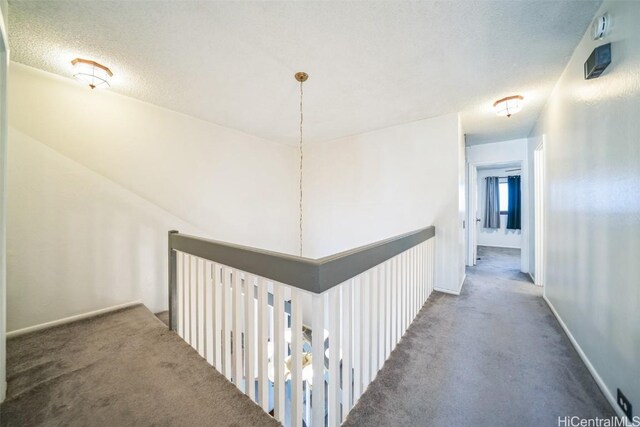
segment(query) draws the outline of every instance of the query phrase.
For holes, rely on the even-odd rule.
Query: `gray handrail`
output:
[[[318,259],[313,259],[264,250],[182,234],[174,230],[169,232],[169,297],[170,319],[174,318],[171,313],[177,313],[177,267],[175,250],[183,252],[307,291],[319,294],[382,263],[407,250],[435,236],[435,226],[430,226],[425,228],[410,232],[374,243]]]

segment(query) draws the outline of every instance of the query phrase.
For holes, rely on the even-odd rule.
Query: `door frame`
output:
[[[494,166],[499,167],[505,164],[519,165],[521,169],[522,185],[521,183],[522,199],[522,226],[521,233],[522,237],[520,263],[520,270],[527,274],[529,270],[529,253],[528,249],[529,241],[529,227],[528,223],[529,213],[529,192],[528,183],[529,175],[527,167],[528,163],[526,159],[502,160],[498,160],[475,162],[467,162],[467,206],[466,219],[468,226],[466,249],[466,254],[467,266],[472,266],[476,265],[477,257],[477,225],[476,227],[478,189],[477,180],[477,174],[478,167],[489,166]]]
[[[0,402],[3,402],[6,396],[7,383],[6,380],[6,310],[7,306],[6,301],[6,203],[7,157],[8,124],[7,103],[8,76],[9,66],[9,42],[7,29],[5,23],[5,17],[2,9],[0,9]]]
[[[533,173],[534,177],[534,222],[535,226],[534,247],[534,283],[538,286],[544,286],[545,279],[544,234],[545,236],[544,215],[545,160],[544,137],[543,140],[534,150],[534,169]]]
[[[477,166],[471,163],[467,163],[467,207],[466,222],[467,234],[466,257],[466,266],[472,266],[476,265],[477,257],[477,229],[476,222],[477,200]]]

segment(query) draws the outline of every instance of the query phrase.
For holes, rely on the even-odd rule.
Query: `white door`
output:
[[[542,142],[534,152],[534,187],[535,210],[534,214],[535,228],[535,251],[534,256],[535,260],[534,273],[534,280],[536,285],[540,286],[544,286],[544,146]]]

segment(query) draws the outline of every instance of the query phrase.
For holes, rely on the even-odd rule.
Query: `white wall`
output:
[[[130,191],[61,154],[44,144],[12,128],[10,135],[9,156],[9,171],[10,187],[8,208],[8,298],[9,302],[8,321],[10,331],[134,300],[142,300],[152,311],[161,311],[167,307],[167,231],[176,228],[199,236],[204,233]]]
[[[521,226],[521,272],[529,272],[529,214],[529,181],[528,140],[524,138],[520,139],[484,144],[474,145],[466,148],[467,162],[470,164],[479,166],[500,163],[517,163],[521,164],[522,211]],[[480,177],[477,182],[480,183]]]
[[[297,221],[297,161],[295,148],[261,139],[106,91],[93,91],[74,81],[13,63],[10,71],[9,108],[11,131],[9,172],[8,261],[8,330],[13,330],[137,299],[141,300],[152,310],[166,309],[166,262],[167,231],[173,228],[231,242],[290,253],[296,252]]]
[[[497,176],[501,177],[521,175],[521,172],[506,172],[507,169],[520,168],[520,165],[505,168],[487,169],[478,170],[477,181],[478,203],[478,218],[482,219],[478,226],[477,244],[483,246],[487,246],[513,248],[521,248],[521,230],[506,230],[507,220],[507,214],[501,215],[500,229],[491,229],[483,227],[485,215],[486,199],[486,177]],[[522,215],[528,215],[528,212],[522,212]]]
[[[613,25],[609,38],[595,42],[585,34],[554,90],[531,136],[530,151],[544,138],[545,144],[545,294],[601,381],[609,397],[616,395],[616,388],[620,388],[634,406],[634,416],[640,406],[640,215],[640,25],[640,2],[604,1],[599,13],[609,12]],[[594,48],[608,42],[612,42],[612,63],[600,78],[587,81],[583,79],[583,64]]]
[[[305,191],[305,228],[307,255],[313,257],[324,256],[431,225],[435,225],[437,251],[436,286],[454,293],[460,290],[464,266],[464,252],[461,220],[464,212],[464,185],[464,148],[458,116],[454,114],[365,133],[307,147],[304,181]]]

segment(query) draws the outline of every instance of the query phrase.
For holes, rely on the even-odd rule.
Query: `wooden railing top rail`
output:
[[[184,252],[237,269],[314,293],[321,293],[386,261],[420,243],[434,237],[436,229],[432,226],[424,228],[360,247],[318,259],[313,259],[264,250],[182,234],[177,231],[169,231],[169,248],[171,257],[173,250]]]

